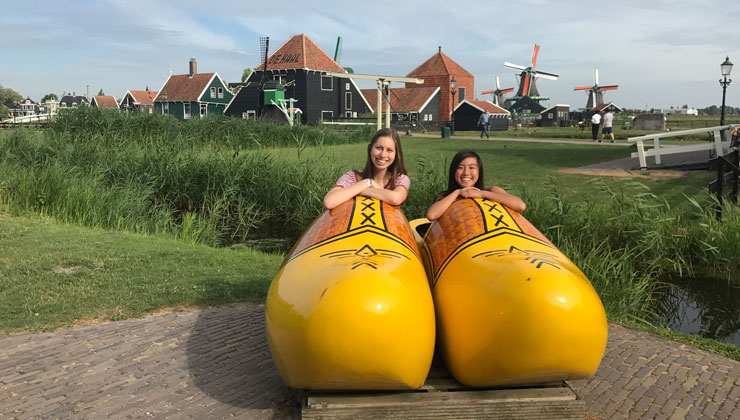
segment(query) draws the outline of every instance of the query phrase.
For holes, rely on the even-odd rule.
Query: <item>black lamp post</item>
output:
[[[451,134],[454,134],[455,128],[454,119],[455,97],[456,91],[457,93],[456,86],[457,82],[455,78],[454,79],[454,75],[450,82],[451,87],[452,101],[451,123]]]
[[[723,89],[722,101],[720,126],[724,126],[725,106],[725,98],[726,90],[727,86],[731,83],[731,79],[728,79],[732,69],[733,64],[734,63],[730,62],[728,55],[725,61],[721,65],[721,73],[724,79],[720,79],[719,82]]]

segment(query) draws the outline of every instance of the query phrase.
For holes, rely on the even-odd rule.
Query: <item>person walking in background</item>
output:
[[[606,113],[603,118],[603,127],[600,141],[604,139],[604,134],[609,134],[611,138],[611,143],[615,143],[615,138],[613,132],[613,115],[610,109],[608,108]]]
[[[599,128],[601,121],[601,116],[598,112],[594,112],[591,118],[592,138],[594,143],[595,141],[596,143],[598,135],[599,129]],[[601,142],[601,140],[598,141]]]
[[[486,110],[485,109],[481,115],[480,115],[479,119],[478,124],[481,129],[481,134],[480,136],[482,139],[485,134],[486,138],[490,138],[488,132],[489,130],[490,116]]]

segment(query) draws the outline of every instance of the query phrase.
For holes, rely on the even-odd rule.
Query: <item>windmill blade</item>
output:
[[[614,90],[618,89],[618,85],[610,85],[608,86],[603,86],[598,88],[599,91]]]
[[[525,70],[528,68],[526,67],[514,64],[508,62],[504,62],[503,66],[504,65],[506,67],[513,68],[519,70]]]
[[[546,72],[538,71],[534,71],[536,72],[533,72],[536,77],[551,80],[557,80],[559,76],[557,74]]]
[[[489,94],[492,94],[496,92],[495,90],[489,90],[485,91],[483,91],[482,90],[481,95]]]
[[[506,88],[508,89],[500,90],[499,88],[499,92],[502,94],[509,93],[509,92],[513,92],[514,90],[514,88]]]
[[[495,83],[496,89],[500,89],[500,82],[499,77],[497,74],[495,77]]]
[[[595,67],[594,70],[594,84],[596,87],[599,83],[599,77],[598,68]]]
[[[540,46],[536,44],[535,44],[532,61],[531,67],[534,68],[536,65],[537,58]]]
[[[531,77],[529,73],[527,73],[524,78],[524,83],[522,91],[522,95],[527,96],[529,96],[530,81],[530,77]]]
[[[579,87],[575,87],[574,89],[575,91],[584,90],[589,90],[593,89],[593,86],[583,86]]]

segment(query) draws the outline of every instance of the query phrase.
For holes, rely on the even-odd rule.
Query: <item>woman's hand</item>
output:
[[[466,187],[458,190],[459,192],[459,196],[466,198],[483,198],[482,191],[475,187],[470,186],[472,187]]]

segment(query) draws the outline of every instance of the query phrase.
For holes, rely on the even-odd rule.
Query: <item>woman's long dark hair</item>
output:
[[[478,179],[475,184],[475,187],[481,190],[485,188],[484,177],[484,172],[482,162],[480,156],[475,152],[471,150],[462,150],[453,157],[449,167],[448,189],[442,192],[438,195],[437,200],[443,198],[451,193],[455,190],[462,187],[457,182],[455,178],[455,174],[461,162],[468,157],[476,157],[478,168]]]
[[[389,181],[385,186],[385,188],[393,187],[398,176],[407,174],[403,160],[403,155],[401,145],[400,138],[396,130],[391,128],[384,128],[377,131],[372,138],[367,148],[367,157],[366,164],[363,170],[357,173],[362,178],[373,178],[375,167],[372,163],[372,159],[371,155],[372,149],[379,138],[384,137],[392,138],[395,144],[395,155],[394,162],[389,166],[388,171],[390,175]]]

